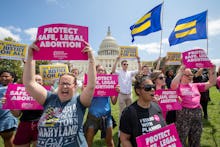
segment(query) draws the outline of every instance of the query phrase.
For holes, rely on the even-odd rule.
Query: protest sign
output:
[[[159,97],[159,99],[158,103],[163,111],[177,110],[181,110],[182,108],[182,107],[179,101],[178,100],[178,96],[176,90],[156,90],[155,93],[155,95]]]
[[[206,68],[213,67],[212,63],[211,62],[208,58],[204,50],[202,49],[192,49],[194,50],[190,50],[182,53],[183,60],[183,64],[184,64],[186,68]]]
[[[149,67],[153,67],[153,61],[142,61],[141,63],[143,67],[145,65]]]
[[[13,42],[1,41],[0,39],[0,59],[18,60],[24,60],[27,52],[27,45],[23,44],[21,44]]]
[[[136,137],[137,146],[140,147],[182,147],[178,134],[176,129],[175,124],[171,124],[164,127],[149,133],[142,135],[138,137]]]
[[[95,89],[94,96],[117,96],[118,94],[117,90],[116,92],[116,87],[118,84],[118,75],[104,74],[98,74],[96,80],[96,85]],[[84,85],[87,85],[87,81],[88,77],[87,79],[87,74],[85,74],[84,79]]]
[[[53,64],[51,65],[41,65],[39,66],[40,74],[42,77],[44,81],[44,83],[48,84],[46,85],[50,84],[53,84],[54,81],[58,80],[61,75],[65,73],[68,73],[69,72],[68,67],[66,64]]]
[[[120,46],[120,57],[122,58],[133,59],[137,59],[138,55],[138,48],[135,46]]]
[[[166,65],[181,65],[181,52],[167,52],[167,57],[166,55],[167,60],[166,58],[167,62],[166,60]]]
[[[5,96],[6,98],[6,102],[3,104],[2,109],[21,110],[42,110],[43,108],[36,100],[27,93],[23,84],[9,84],[7,89],[6,92]],[[51,88],[49,87],[44,87],[49,90]]]
[[[34,51],[34,56],[32,57],[36,60],[86,60],[88,59],[88,55],[81,52],[82,50],[85,46],[83,42],[84,41],[88,42],[88,27],[74,25],[68,24],[48,24],[50,25],[45,25],[38,28],[37,38],[38,40],[36,44],[41,49],[38,51]]]

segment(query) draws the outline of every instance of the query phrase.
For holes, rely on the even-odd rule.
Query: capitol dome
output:
[[[101,56],[118,56],[119,54],[119,46],[116,41],[114,37],[111,36],[110,26],[109,28],[108,26],[108,30],[107,35],[103,40],[99,48],[98,55]]]

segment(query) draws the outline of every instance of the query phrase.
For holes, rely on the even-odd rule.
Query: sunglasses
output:
[[[145,84],[147,85],[143,85],[145,86],[141,88],[144,89],[146,91],[151,91],[153,88],[155,91],[156,86],[153,84]]]
[[[128,66],[128,64],[123,64],[124,66]]]
[[[158,79],[162,80],[166,78],[167,77],[158,77]]]

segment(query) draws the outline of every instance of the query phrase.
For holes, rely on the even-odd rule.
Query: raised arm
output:
[[[141,73],[142,69],[141,66],[140,57],[138,55],[137,59],[138,65],[138,73]]]
[[[86,107],[90,106],[91,102],[91,101],[93,97],[94,92],[96,83],[96,73],[95,64],[95,60],[92,50],[89,45],[88,43],[84,42],[86,45],[86,46],[83,50],[84,53],[88,53],[89,62],[88,71],[88,81],[87,85],[83,90],[81,94],[80,99],[81,103]]]
[[[178,71],[176,75],[172,81],[171,84],[171,89],[175,90],[176,89],[177,89],[180,83],[181,78],[185,69],[185,67],[183,64]]]
[[[43,105],[46,99],[47,93],[46,89],[35,81],[35,76],[34,78],[35,72],[35,61],[33,59],[33,50],[37,50],[38,52],[39,48],[35,45],[36,41],[34,43],[29,46],[28,51],[28,55],[26,63],[24,65],[23,82],[24,86],[25,84],[26,91],[42,105]]]
[[[120,56],[119,55],[116,59],[116,60],[112,68],[112,74],[116,72],[116,69],[118,61],[120,60]]]
[[[207,83],[206,81],[205,89],[207,90],[211,87],[215,85],[216,85],[217,78],[216,73],[216,66],[214,65],[211,69],[210,67],[209,74],[209,79]]]

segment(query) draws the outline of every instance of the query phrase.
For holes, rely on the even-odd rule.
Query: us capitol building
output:
[[[99,55],[95,57],[96,63],[96,65],[100,64],[101,65],[106,69],[107,73],[111,73],[112,67],[114,64],[117,57],[119,56],[120,50],[119,46],[115,38],[111,36],[111,31],[109,26],[108,29],[106,37],[102,40],[102,41],[99,47],[98,54]],[[87,74],[88,62],[89,61],[71,61],[70,64],[70,70],[73,68],[78,68],[80,72],[79,78],[83,78],[82,77],[86,72]],[[128,70],[137,70],[138,66],[136,58],[134,61],[134,59],[132,60],[128,60],[129,66],[128,65]],[[118,63],[118,67],[115,69],[119,69],[121,68],[121,64],[120,64],[123,59],[121,59]]]

